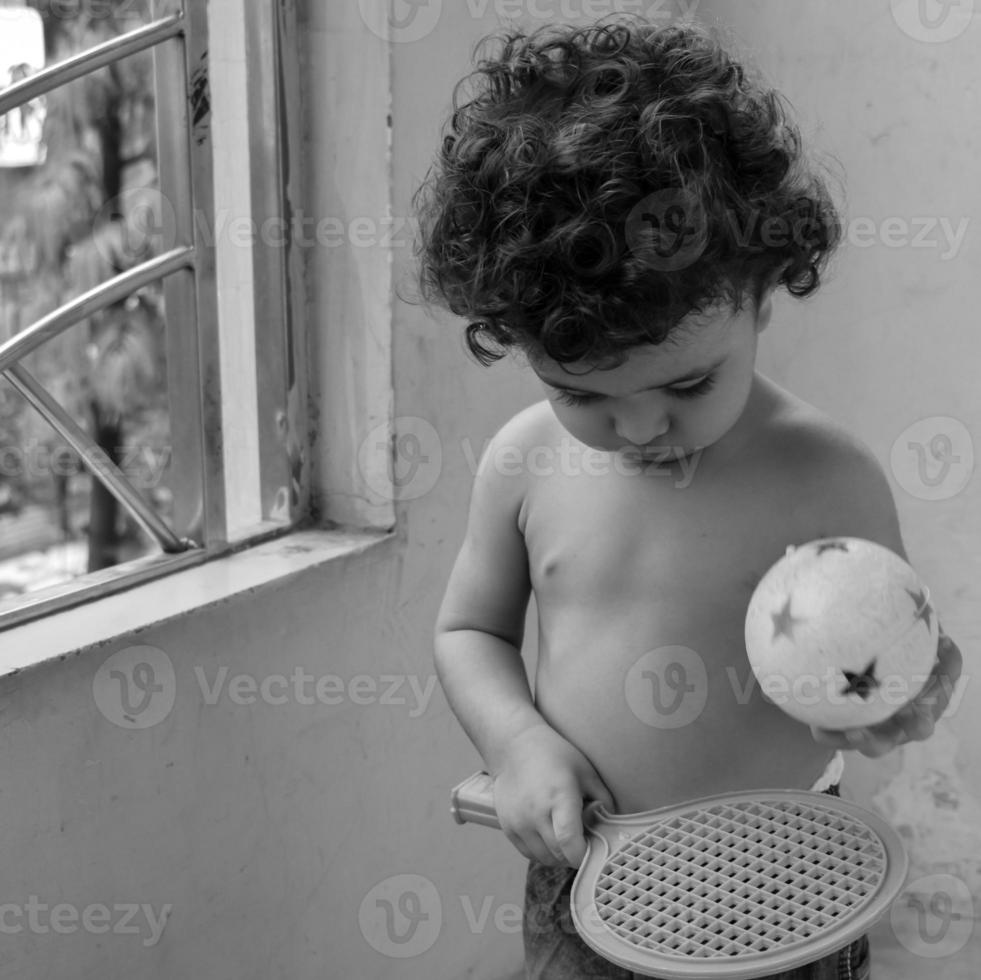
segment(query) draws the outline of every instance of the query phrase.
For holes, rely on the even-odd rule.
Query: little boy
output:
[[[704,29],[623,18],[585,28],[553,26],[505,37],[502,52],[478,66],[479,86],[471,101],[457,106],[436,167],[421,189],[422,291],[468,319],[467,344],[484,365],[513,351],[524,355],[549,397],[517,414],[493,436],[476,475],[466,537],[452,571],[435,630],[436,665],[447,699],[493,775],[496,810],[507,837],[528,860],[524,934],[528,980],[631,977],[586,948],[569,921],[568,891],[585,848],[581,814],[585,799],[599,799],[613,812],[635,812],[732,790],[783,787],[837,791],[842,747],[877,755],[908,739],[929,737],[960,671],[960,653],[944,636],[932,679],[921,696],[882,725],[843,734],[811,729],[766,700],[752,681],[742,635],[746,608],[758,579],[794,544],[830,536],[866,537],[906,557],[888,482],[870,450],[822,413],[755,371],[758,337],[770,321],[775,288],[809,296],[840,237],[840,222],[824,184],[807,164],[779,96],[753,80]],[[785,978],[868,977],[868,942],[863,939]],[[538,659],[533,698],[520,655],[527,602],[534,591],[539,618]]]

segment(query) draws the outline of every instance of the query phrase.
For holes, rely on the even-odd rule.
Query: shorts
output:
[[[641,976],[607,961],[585,944],[576,931],[570,914],[569,897],[576,869],[565,866],[545,866],[532,859],[527,873],[523,925],[526,980],[642,980]],[[871,966],[868,936],[863,935],[848,946],[819,960],[760,980],[869,980]],[[820,790],[834,796],[840,795],[836,783]]]

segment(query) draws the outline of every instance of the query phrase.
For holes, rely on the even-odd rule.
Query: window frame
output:
[[[309,502],[309,467],[291,474],[285,448],[275,438],[287,431],[293,445],[305,445],[303,373],[297,370],[295,324],[288,316],[287,248],[253,239],[247,255],[249,282],[264,315],[254,317],[252,335],[222,320],[215,263],[232,247],[216,237],[212,110],[215,82],[208,42],[229,44],[222,38],[209,39],[208,21],[238,5],[245,30],[240,52],[227,52],[246,80],[243,123],[233,135],[250,162],[251,185],[247,218],[254,223],[257,206],[264,220],[286,209],[281,177],[288,107],[282,102],[283,34],[295,36],[285,6],[272,0],[213,0],[208,4],[170,0],[154,0],[152,22],[46,68],[0,94],[0,113],[133,54],[149,50],[153,55],[158,136],[157,173],[163,220],[157,231],[171,248],[71,301],[0,346],[3,375],[72,445],[93,477],[98,476],[126,510],[160,543],[164,553],[145,556],[0,602],[0,631],[115,593],[291,532],[304,523]],[[185,477],[174,499],[179,507],[169,528],[87,435],[19,362],[27,353],[96,312],[153,281],[162,281],[165,299],[172,472]],[[271,520],[265,512],[235,526],[229,520],[227,487],[250,463],[258,478],[254,496],[261,502],[286,480],[291,501],[286,519]],[[229,348],[263,369],[264,384],[242,385],[230,372]],[[229,444],[227,419],[241,417],[248,394],[258,399],[241,445]],[[265,438],[259,440],[255,420],[266,409]],[[247,120],[263,119],[262,140]],[[187,321],[196,324],[193,331],[175,327]],[[289,376],[293,389],[276,386]]]
[[[84,576],[66,585],[20,597],[34,609],[0,613],[5,652],[0,674],[86,647],[98,646],[254,587],[241,582],[236,571],[254,553],[267,580],[291,576],[303,565],[346,560],[396,540],[397,465],[392,348],[393,248],[405,244],[398,237],[371,249],[346,247],[339,257],[332,231],[338,219],[355,221],[367,213],[392,223],[391,41],[369,26],[356,5],[297,5],[286,0],[207,0],[208,14],[251,17],[249,58],[256,58],[275,37],[275,58],[246,74],[263,95],[279,106],[276,130],[267,129],[251,152],[271,154],[278,160],[278,180],[256,208],[261,216],[282,205],[284,217],[329,223],[330,239],[305,241],[294,234],[277,253],[285,319],[291,330],[286,370],[293,372],[287,407],[289,431],[300,453],[299,504],[292,526],[241,529],[220,546],[140,559]],[[296,568],[270,568],[268,556],[282,552]],[[254,329],[261,330],[261,302],[256,308]],[[260,275],[255,285],[260,292],[269,284]],[[263,31],[255,31],[254,18],[264,18]],[[214,563],[202,580],[199,565]],[[256,102],[249,112],[264,112]]]

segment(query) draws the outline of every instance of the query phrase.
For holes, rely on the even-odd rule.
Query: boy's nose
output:
[[[642,447],[651,443],[665,434],[670,426],[670,422],[666,414],[662,412],[653,412],[649,411],[620,415],[614,420],[614,428],[618,436],[636,446]]]

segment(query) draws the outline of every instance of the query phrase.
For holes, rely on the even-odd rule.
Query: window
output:
[[[0,65],[0,168],[0,629],[136,584],[291,529],[303,520],[308,507],[304,382],[291,315],[291,246],[286,197],[288,156],[280,38],[285,5],[268,0],[119,0],[65,4],[36,1],[0,6],[0,30],[6,38],[20,22],[42,29],[46,64]],[[27,554],[41,573],[11,582],[10,563]],[[81,545],[53,562],[38,540]]]

